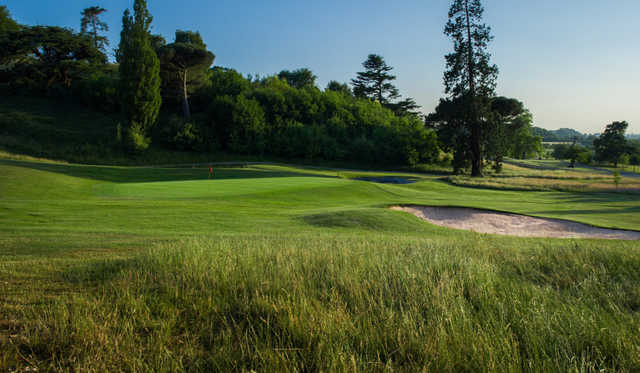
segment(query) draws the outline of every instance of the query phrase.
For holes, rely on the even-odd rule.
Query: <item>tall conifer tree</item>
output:
[[[124,117],[127,123],[127,144],[130,149],[136,151],[145,150],[149,144],[148,131],[156,122],[161,104],[160,80],[160,62],[151,45],[149,32],[152,18],[147,8],[146,0],[135,0],[133,17],[126,9],[123,16],[123,25],[119,50],[119,62],[120,84],[119,91]]]
[[[377,101],[383,105],[388,104],[400,96],[397,88],[390,82],[397,78],[389,73],[394,68],[386,64],[384,57],[374,54],[370,54],[365,62],[362,64],[366,71],[356,73],[358,76],[350,81],[353,86],[353,91],[356,97],[365,97]]]
[[[454,99],[461,99],[465,107],[464,113],[466,125],[470,133],[469,142],[472,157],[472,176],[482,176],[483,160],[482,139],[483,135],[481,118],[484,106],[494,94],[498,70],[497,65],[490,65],[490,55],[487,51],[488,44],[492,39],[490,27],[481,22],[484,10],[480,0],[453,0],[448,16],[449,20],[445,27],[445,34],[453,39],[455,51],[445,56],[447,69],[444,74],[445,91]]]
[[[101,14],[107,11],[106,9],[96,6],[83,9],[81,21],[81,33],[90,33],[93,37],[95,47],[102,50],[109,44],[107,38],[103,36],[99,36],[97,32],[104,31],[109,31],[108,25],[99,18]]]

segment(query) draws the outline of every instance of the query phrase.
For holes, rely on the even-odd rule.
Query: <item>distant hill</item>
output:
[[[568,128],[563,128],[556,130],[548,130],[543,128],[537,127],[533,127],[532,130],[533,135],[537,136],[541,136],[544,142],[571,142],[575,141],[586,146],[592,146],[593,141],[598,135],[592,134],[584,134],[576,130]]]

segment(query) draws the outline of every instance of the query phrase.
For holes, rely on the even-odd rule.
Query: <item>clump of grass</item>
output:
[[[556,240],[546,245],[523,239],[497,239],[476,235],[440,240],[379,236],[342,238],[324,236],[280,238],[271,237],[199,239],[161,245],[129,260],[90,262],[62,273],[60,280],[80,284],[89,279],[90,292],[76,294],[19,316],[24,323],[12,326],[11,342],[0,341],[3,358],[0,364],[22,366],[27,360],[44,370],[111,371],[408,371],[637,371],[640,367],[640,336],[638,332],[640,288],[640,253],[636,247]]]

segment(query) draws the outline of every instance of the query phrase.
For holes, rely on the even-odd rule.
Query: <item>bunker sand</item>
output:
[[[556,219],[539,218],[521,215],[468,208],[413,206],[393,206],[392,210],[408,212],[432,224],[451,228],[468,230],[480,233],[485,233],[525,237],[581,238],[592,238],[626,240],[640,240],[640,232],[633,231],[599,228],[575,222]]]

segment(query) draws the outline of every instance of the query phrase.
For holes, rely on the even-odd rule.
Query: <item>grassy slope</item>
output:
[[[637,229],[640,225],[640,207],[635,197],[621,194],[499,191],[456,187],[428,176],[410,185],[384,185],[346,179],[367,173],[271,166],[216,169],[214,180],[207,180],[207,169],[101,167],[7,160],[0,161],[0,282],[5,288],[0,298],[0,369],[30,366],[56,370],[250,370],[418,370],[599,370],[635,371],[640,369],[639,294],[640,249],[637,242],[510,238],[437,228],[406,214],[385,209],[390,204],[411,203],[481,207],[576,220],[601,226]]]

